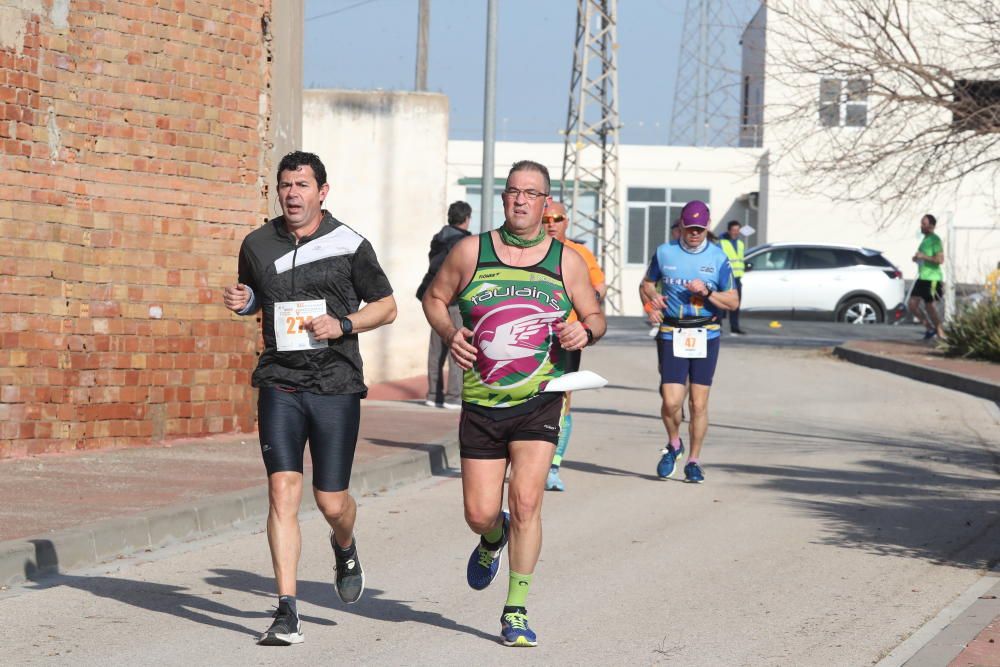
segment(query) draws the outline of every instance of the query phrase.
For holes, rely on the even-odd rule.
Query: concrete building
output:
[[[325,207],[335,216],[371,241],[381,264],[393,286],[399,313],[394,324],[360,336],[366,382],[373,383],[425,374],[429,328],[414,292],[427,269],[430,238],[446,223],[446,193],[448,113],[448,99],[441,94],[388,91],[305,90],[303,96],[303,148],[319,155],[327,167],[330,190]]]
[[[881,250],[909,278],[915,278],[917,266],[911,259],[920,241],[919,220],[925,212],[938,216],[938,231],[952,260],[944,266],[951,282],[979,284],[1000,259],[1000,218],[997,214],[1000,193],[992,169],[966,175],[959,184],[933,192],[913,191],[913,202],[886,220],[889,208],[876,200],[849,203],[836,195],[844,189],[836,174],[809,173],[808,164],[852,142],[861,149],[879,144],[888,135],[901,139],[934,127],[935,132],[953,122],[950,110],[929,104],[914,105],[903,117],[880,114],[879,97],[864,93],[872,79],[890,91],[906,95],[908,83],[895,66],[866,60],[863,48],[835,52],[821,39],[800,12],[811,11],[812,25],[829,25],[849,43],[858,33],[857,26],[839,25],[846,2],[808,2],[762,5],[743,33],[741,146],[761,148],[764,154],[760,205],[769,241],[831,242],[861,245]],[[903,20],[916,48],[939,64],[959,70],[968,65],[969,47],[948,42],[950,31],[940,29],[946,19],[931,3],[911,3]],[[889,178],[904,179],[908,172],[893,174],[872,172],[858,191]],[[869,77],[853,78],[842,73],[852,67],[871,72]],[[994,62],[992,75],[987,68],[981,73],[1000,81],[1000,67]]]

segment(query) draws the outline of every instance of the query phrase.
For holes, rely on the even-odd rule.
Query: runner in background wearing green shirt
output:
[[[918,264],[918,275],[913,287],[908,305],[909,309],[925,327],[924,340],[928,340],[936,336],[944,338],[941,318],[936,305],[943,297],[943,272],[941,268],[944,261],[942,240],[934,233],[937,218],[929,213],[921,218],[920,227],[924,237],[912,259]],[[921,308],[921,301],[923,301],[926,315]]]

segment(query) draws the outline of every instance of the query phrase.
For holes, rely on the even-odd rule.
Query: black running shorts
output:
[[[303,472],[305,443],[308,439],[313,466],[313,486],[320,491],[333,492],[346,490],[349,484],[360,424],[360,394],[328,395],[296,390],[291,387],[260,387],[258,402],[259,437],[263,459],[268,475],[285,471]]]
[[[911,297],[921,298],[926,303],[937,302],[943,298],[943,283],[940,281],[934,281],[922,279],[917,279],[913,286]]]
[[[721,337],[707,340],[707,356],[703,358],[685,358],[675,357],[673,351],[673,340],[658,339],[658,354],[660,365],[661,384],[679,384],[683,385],[688,383],[708,386],[712,385],[719,354]]]
[[[523,405],[512,408],[501,408],[487,409],[476,406],[471,408],[464,403],[460,420],[459,435],[461,457],[473,459],[509,459],[509,443],[519,441],[542,441],[557,444],[560,431],[560,423],[563,393],[554,393],[535,398]],[[503,416],[507,409],[516,412],[510,416]],[[540,405],[529,405],[539,400]]]

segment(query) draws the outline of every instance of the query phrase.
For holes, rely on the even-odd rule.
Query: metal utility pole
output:
[[[497,0],[488,0],[484,105],[483,149],[481,212],[481,232],[493,229],[494,155],[496,102],[496,37],[498,21],[497,14]]]
[[[738,144],[739,132],[733,121],[739,115],[739,78],[726,65],[726,51],[737,42],[732,31],[736,24],[736,17],[728,0],[686,0],[682,37],[680,44],[669,138],[671,145],[715,146],[734,146]]]
[[[562,182],[564,202],[572,220],[570,237],[583,237],[593,247],[605,273],[608,290],[605,304],[608,311],[614,314],[622,312],[621,266],[622,258],[618,149],[620,124],[618,110],[616,0],[578,0],[576,35],[565,136]],[[594,211],[589,210],[588,201],[594,201]]]
[[[429,31],[430,0],[419,0],[417,48],[416,58],[415,91],[427,91],[427,70]]]

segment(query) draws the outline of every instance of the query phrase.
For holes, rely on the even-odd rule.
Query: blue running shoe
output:
[[[684,482],[693,483],[702,483],[704,480],[704,474],[700,466],[695,462],[690,462],[684,467],[685,478]]]
[[[672,477],[676,470],[677,463],[683,458],[684,452],[683,441],[676,451],[669,443],[661,452],[662,456],[657,466],[657,475],[662,479],[666,479]]]
[[[551,466],[546,481],[545,490],[550,491],[559,491],[561,492],[565,490],[565,486],[559,475],[559,468],[555,466]]]
[[[498,574],[502,559],[502,553],[508,541],[509,529],[509,514],[504,510],[503,515],[503,533],[500,544],[493,550],[484,546],[481,539],[470,556],[467,567],[467,581],[470,587],[476,590],[482,590],[488,587]]]
[[[923,335],[923,340],[929,340],[937,335],[937,334],[936,330],[932,329],[927,329]]]
[[[533,647],[537,646],[537,635],[528,627],[528,618],[526,612],[517,611],[506,613],[501,617],[501,634],[504,645],[512,647]]]

